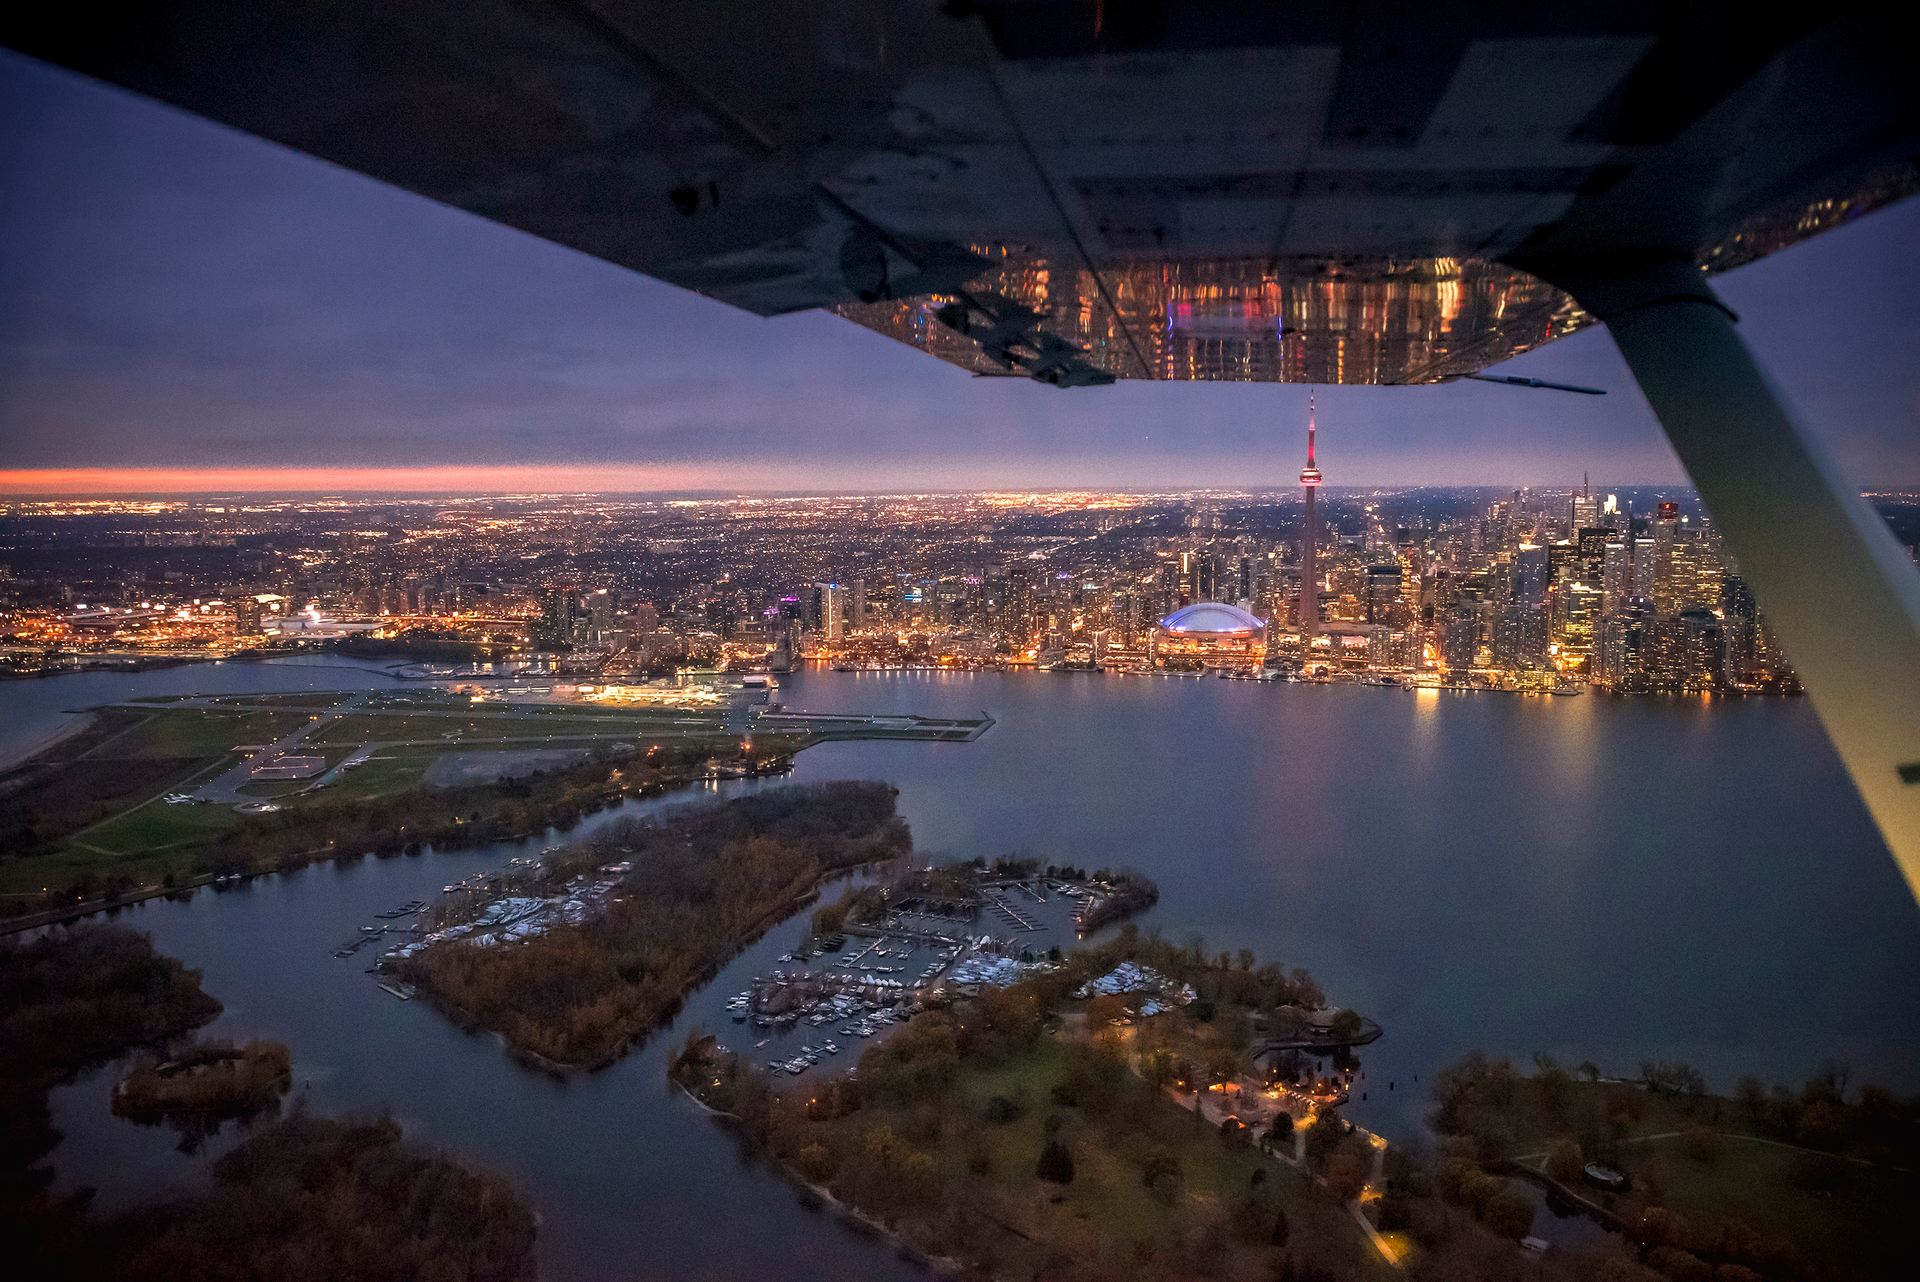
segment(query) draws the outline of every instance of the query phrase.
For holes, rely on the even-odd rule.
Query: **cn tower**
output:
[[[1305,495],[1305,529],[1303,541],[1299,614],[1299,625],[1309,640],[1318,634],[1320,621],[1318,613],[1317,534],[1315,496],[1323,478],[1314,461],[1315,439],[1314,402],[1310,395],[1307,463],[1300,476]]]

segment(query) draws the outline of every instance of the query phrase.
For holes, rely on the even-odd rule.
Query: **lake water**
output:
[[[803,672],[782,679],[791,708],[995,717],[998,724],[977,744],[839,743],[801,753],[796,780],[869,777],[893,780],[922,854],[1040,853],[1053,862],[1135,865],[1160,882],[1162,898],[1143,926],[1311,969],[1333,1000],[1379,1019],[1387,1035],[1365,1053],[1367,1097],[1351,1115],[1394,1138],[1417,1135],[1432,1072],[1476,1046],[1523,1060],[1536,1050],[1629,1073],[1644,1059],[1687,1058],[1723,1091],[1744,1072],[1797,1085],[1825,1057],[1849,1061],[1856,1081],[1920,1090],[1920,915],[1805,701],[1552,698],[1065,675]],[[388,1106],[415,1136],[485,1162],[517,1181],[542,1212],[541,1265],[546,1277],[897,1278],[912,1272],[883,1249],[802,1208],[784,1183],[662,1082],[664,1055],[693,1022],[728,1031],[723,1002],[798,940],[804,920],[778,927],[692,1000],[674,1029],[608,1072],[558,1081],[514,1067],[493,1039],[454,1031],[423,1003],[399,1003],[373,987],[359,962],[329,956],[372,913],[520,852],[510,848],[310,869],[182,903],[151,902],[122,915],[194,967],[227,1006],[213,1036],[275,1035],[294,1048],[296,1087],[321,1111]],[[195,1176],[231,1135],[191,1157],[173,1151],[173,1135],[110,1117],[103,1071],[54,1094],[61,1188],[96,1184],[108,1206]],[[76,676],[0,687],[11,728],[16,690],[44,709],[144,693],[384,684],[378,670],[221,665],[139,675],[101,695]]]

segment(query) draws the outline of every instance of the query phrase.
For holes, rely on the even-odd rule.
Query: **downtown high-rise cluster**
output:
[[[559,671],[664,674],[679,667],[790,662],[979,664],[1277,672],[1515,688],[1568,688],[1588,682],[1624,692],[1791,689],[1787,663],[1710,525],[1686,497],[1627,491],[1335,490],[1309,459],[1302,488],[1253,492],[962,494],[677,500],[542,496],[477,500],[45,505],[17,511],[1,589],[0,655],[12,668],[67,668],[164,650],[207,655],[365,639],[551,660]],[[1185,606],[1219,601],[1252,615],[1256,636],[1174,638],[1159,622]]]

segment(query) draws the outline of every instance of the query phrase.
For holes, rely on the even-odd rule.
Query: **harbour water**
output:
[[[1824,1058],[1847,1060],[1856,1081],[1920,1090],[1920,916],[1805,701],[1562,698],[1038,674],[810,673],[782,677],[790,709],[996,718],[977,743],[834,742],[800,754],[794,779],[883,778],[895,782],[922,856],[1035,852],[1056,863],[1137,866],[1162,887],[1142,927],[1311,969],[1336,1004],[1355,1006],[1384,1025],[1352,1116],[1394,1138],[1418,1135],[1431,1073],[1476,1046],[1525,1061],[1535,1050],[1631,1074],[1643,1059],[1689,1059],[1721,1090],[1745,1072],[1795,1085]],[[376,913],[527,851],[516,846],[314,868],[178,903],[154,900],[122,915],[192,967],[228,1006],[212,1036],[276,1036],[294,1048],[296,1092],[321,1112],[388,1107],[415,1136],[490,1165],[517,1181],[539,1207],[544,1277],[894,1278],[913,1272],[877,1245],[802,1207],[785,1183],[662,1081],[664,1055],[696,1023],[737,1040],[724,1003],[799,941],[803,920],[777,927],[692,998],[675,1027],[607,1072],[558,1080],[514,1066],[493,1039],[454,1030],[424,1002],[398,1002],[334,949]],[[233,1135],[183,1155],[171,1134],[108,1114],[109,1069],[54,1093],[61,1189],[95,1185],[108,1207],[196,1178]],[[134,694],[385,683],[376,669],[224,665],[120,677],[106,694],[72,676],[0,687],[8,736],[22,707],[63,709]]]

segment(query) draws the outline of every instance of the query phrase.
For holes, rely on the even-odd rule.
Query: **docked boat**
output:
[[[1583,1174],[1588,1183],[1610,1191],[1621,1191],[1628,1187],[1629,1181],[1627,1176],[1621,1172],[1596,1162],[1585,1165]]]

